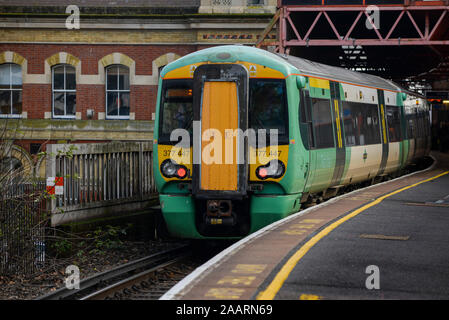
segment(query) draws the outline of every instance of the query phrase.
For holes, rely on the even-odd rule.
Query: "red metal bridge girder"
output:
[[[394,12],[398,13],[397,17],[386,35],[382,36],[375,26],[370,16],[367,11],[368,6],[284,6],[280,8],[279,31],[279,46],[278,51],[284,53],[289,47],[300,46],[354,46],[358,45],[367,46],[429,45],[427,46],[445,45],[449,45],[449,38],[439,38],[447,30],[447,26],[449,22],[449,6],[444,5],[442,6],[378,6],[380,14],[384,11]],[[329,13],[334,12],[349,12],[347,11],[358,12],[349,29],[343,33],[336,26]],[[377,38],[356,39],[351,37],[355,27],[362,20],[362,16],[366,18],[372,26]],[[315,18],[311,24],[307,26],[306,32],[301,35],[290,14],[300,12],[316,12]],[[392,38],[392,34],[396,31],[399,23],[405,19],[409,19],[416,31],[417,36],[409,38],[396,37]],[[326,39],[311,39],[310,36],[315,29],[319,20],[324,18],[326,19],[328,24],[334,33]],[[425,23],[424,30],[421,29],[414,17],[414,13],[425,14]],[[439,18],[431,24],[429,17],[430,12]],[[290,29],[296,38],[288,38],[287,28],[291,28]]]

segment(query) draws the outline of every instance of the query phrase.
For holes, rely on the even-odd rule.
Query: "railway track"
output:
[[[179,277],[171,277],[170,281],[160,281],[154,278],[155,273],[163,274],[168,272],[173,274],[173,265],[190,256],[192,252],[190,245],[182,245],[175,248],[156,253],[151,255],[122,265],[113,269],[91,276],[80,281],[80,289],[70,290],[64,287],[46,295],[37,298],[36,300],[95,300],[111,298],[118,298],[122,297],[128,299],[134,298],[128,296],[133,294],[135,298],[146,299],[156,299],[160,296],[178,281],[184,277],[189,268],[181,267],[177,273]]]
[[[226,247],[221,246],[207,250],[203,247],[199,256],[198,253],[198,248],[189,244],[184,244],[122,265],[115,268],[89,277],[80,281],[80,289],[76,290],[70,290],[64,287],[57,290],[46,295],[36,298],[36,300],[101,300],[105,299],[124,300],[156,300],[197,267],[214,255]],[[432,162],[430,158],[423,166],[427,166]]]
[[[176,284],[191,272],[199,265],[192,261],[187,261],[183,260],[164,266],[162,266],[156,270],[149,270],[130,278],[110,286],[83,298],[82,300],[157,300]]]

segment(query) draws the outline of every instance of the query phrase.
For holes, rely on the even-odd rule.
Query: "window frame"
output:
[[[165,108],[165,104],[168,99],[165,95],[166,90],[171,87],[176,87],[191,88],[193,91],[193,79],[170,79],[162,81],[161,97],[159,105],[159,119],[158,140],[159,144],[170,145],[176,145],[180,141],[170,141],[170,136],[163,132],[164,128],[164,115],[166,111]],[[190,137],[190,145],[193,146],[193,126],[192,128],[192,134]],[[192,96],[192,126],[193,124],[193,94]]]
[[[76,119],[76,89],[77,85],[76,80],[76,68],[73,66],[69,64],[59,64],[52,66],[52,79],[51,77],[52,83],[52,118],[59,119]],[[55,81],[54,80],[54,72],[56,68],[60,67],[64,65],[64,89],[55,89],[54,86]],[[55,100],[55,92],[58,93],[64,93],[64,115],[55,115],[55,110],[54,106]],[[66,67],[74,68],[75,72],[75,89],[66,89]],[[75,93],[75,114],[73,115],[67,115],[67,93]]]
[[[299,108],[298,112],[299,118],[299,127],[302,139],[305,146],[307,150],[311,150],[315,149],[315,138],[314,133],[315,135],[312,117],[312,101],[310,95],[310,91],[305,89],[300,89],[300,100],[298,108]],[[303,137],[304,134],[307,137]]]
[[[251,7],[253,6],[262,7],[260,6],[265,6],[265,0],[258,0],[259,3],[251,3],[255,0],[247,0],[247,6]],[[260,3],[261,2],[263,3]]]
[[[388,142],[391,143],[401,142],[403,141],[402,132],[401,133],[402,127],[402,120],[401,122],[402,114],[401,107],[388,105],[385,107],[386,123],[388,127]],[[389,114],[390,109],[391,111],[392,109],[395,114],[397,111],[397,119],[399,122],[393,123],[393,127],[395,134],[399,137],[397,138],[395,137],[394,141],[392,141],[390,132],[391,126],[391,122]],[[395,120],[395,118],[392,119]]]
[[[251,84],[258,81],[265,82],[273,82],[278,83],[282,85],[283,92],[282,97],[283,106],[285,111],[283,115],[284,115],[285,135],[278,134],[278,146],[283,145],[289,145],[290,141],[290,137],[289,108],[287,92],[287,84],[285,79],[270,78],[250,78],[249,82],[248,91],[248,128],[252,128],[251,118],[253,111],[251,108],[252,93],[252,89]],[[269,132],[269,128],[267,131],[266,141],[267,145],[271,145],[270,137]],[[258,140],[259,136],[256,132],[256,139],[255,143],[258,145],[259,141]]]
[[[415,139],[416,137],[416,130],[415,117],[415,113],[414,109],[412,109],[406,114],[407,132],[407,140]]]
[[[105,118],[111,120],[129,120],[131,112],[131,96],[130,91],[131,93],[130,69],[128,66],[121,64],[113,64],[105,67],[105,112]],[[127,116],[123,115],[120,115],[120,102],[118,106],[118,115],[108,115],[108,93],[112,93],[118,93],[118,101],[120,101],[120,95],[122,93],[128,93],[129,99],[129,113]],[[119,66],[126,68],[128,71],[129,89],[125,90],[120,90],[120,74],[119,70],[120,70]],[[117,89],[112,89],[108,90],[108,71],[117,66]]]
[[[310,150],[314,150],[335,149],[337,144],[335,140],[335,119],[333,113],[332,100],[326,97],[314,97],[310,96],[310,118],[313,130],[313,147],[310,148]],[[318,135],[317,132],[316,123],[318,123],[313,114],[314,112],[314,99],[318,100],[322,102],[327,102],[330,118],[330,122],[332,130],[332,136],[333,146],[323,146],[318,144],[322,142],[321,139],[321,135]]]
[[[12,91],[17,91],[22,93],[22,112],[23,112],[23,81],[22,70],[22,66],[18,64],[10,62],[6,62],[1,64],[0,65],[8,65],[9,67],[9,89],[4,89],[0,88],[0,91],[9,91],[10,93],[10,113],[8,114],[0,114],[0,118],[20,118],[22,117],[22,113],[16,113],[12,113],[13,105],[13,96]],[[21,87],[20,89],[12,88],[12,74],[11,69],[12,65],[16,65],[19,66],[21,73]]]
[[[362,119],[362,123],[357,122],[358,126],[356,127],[353,126],[352,129],[356,129],[357,136],[354,132],[353,136],[356,143],[354,144],[349,144],[348,141],[347,123],[345,118],[343,122],[343,127],[345,135],[344,139],[346,147],[355,147],[362,146],[377,145],[382,144],[382,126],[381,121],[380,108],[378,104],[362,102],[350,101],[346,100],[342,101],[342,105],[343,113],[349,109],[351,114],[351,126],[353,123],[354,115],[353,110],[358,108],[357,112],[361,112]],[[377,116],[377,124],[371,124],[365,123],[370,115],[372,121],[372,116]],[[370,140],[376,138],[376,143]],[[367,139],[370,139],[369,143],[366,142]],[[378,126],[377,130],[374,126]],[[362,135],[363,137],[363,144],[362,141]],[[375,136],[371,135],[375,133]]]

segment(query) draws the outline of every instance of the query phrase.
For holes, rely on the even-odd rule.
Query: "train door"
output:
[[[198,198],[227,198],[232,199],[242,197],[246,194],[248,169],[247,168],[247,157],[248,151],[247,140],[235,135],[237,131],[246,132],[248,124],[248,77],[246,69],[242,66],[231,64],[222,65],[217,64],[199,66],[194,72],[194,120],[198,125],[198,129],[194,131],[193,154],[195,158],[193,167],[192,188],[193,194]]]
[[[400,113],[400,128],[401,126],[400,133],[401,137],[400,142],[400,149],[399,158],[400,160],[399,163],[401,169],[404,165],[407,159],[408,150],[408,146],[406,138],[406,128],[405,113],[404,106],[402,103],[399,107]]]
[[[335,186],[339,184],[343,176],[344,171],[346,162],[346,151],[344,137],[343,116],[341,99],[340,94],[340,87],[338,82],[331,81],[330,84],[331,99],[331,103],[333,111],[333,117],[335,122],[334,131],[335,137],[336,157],[336,161],[333,175],[330,186],[331,187]]]
[[[311,100],[309,91],[304,89],[301,91],[299,117],[300,132],[304,147],[305,146],[308,151],[307,154],[306,159],[301,159],[301,161],[304,165],[304,188],[303,192],[307,192],[311,188],[314,176],[316,161],[315,162],[316,155],[313,151],[314,145],[313,126],[311,104]]]
[[[307,123],[302,124],[303,128],[307,124],[309,136],[312,143],[309,144],[310,161],[308,178],[305,191],[312,193],[320,191],[328,187],[334,175],[336,159],[334,134],[335,128],[334,103],[331,99],[330,88],[330,81],[314,78],[310,78],[309,82],[310,86],[309,92],[311,98],[305,99],[306,110],[308,114],[305,118]],[[339,111],[339,102],[337,106]]]
[[[381,131],[382,151],[382,158],[381,162],[377,176],[383,174],[385,170],[387,163],[389,153],[389,149],[388,132],[386,115],[385,108],[385,100],[384,91],[379,89],[378,91],[379,115]]]

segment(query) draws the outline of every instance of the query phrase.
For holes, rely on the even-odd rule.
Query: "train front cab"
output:
[[[284,73],[255,63],[240,62],[235,64],[197,63],[166,72],[160,84],[159,105],[156,115],[155,144],[158,160],[154,165],[156,181],[160,195],[161,209],[169,231],[174,237],[189,238],[240,238],[288,215],[299,210],[301,194],[297,192],[294,169],[289,170],[289,161],[296,160],[295,142],[290,139],[290,131],[294,130],[288,118],[292,116],[297,116],[297,110],[288,109],[289,93],[286,86],[296,84],[294,77],[287,79]],[[181,140],[171,141],[170,134],[178,128],[188,129],[190,142],[177,149]],[[246,134],[244,140],[229,136],[226,129],[256,132],[255,139]],[[230,140],[234,152],[217,155],[217,150],[225,150]],[[269,132],[274,129],[278,131],[277,140],[271,137]],[[260,140],[266,140],[267,148],[258,148]],[[296,88],[296,107],[298,104],[298,92]]]
[[[428,153],[430,144],[428,109],[425,101],[409,92],[405,93],[391,85],[389,90],[329,80],[325,78],[303,75],[290,65],[283,64],[272,57],[258,64],[261,57],[255,54],[245,61],[231,58],[225,64],[218,61],[199,62],[190,59],[188,64],[181,61],[162,75],[159,87],[155,134],[155,150],[158,161],[154,161],[154,169],[163,215],[171,235],[183,238],[239,238],[299,210],[302,202],[309,197],[329,197],[336,193],[340,187],[394,174],[418,158]],[[272,141],[266,134],[268,148],[258,148],[259,134],[255,143],[234,141],[235,149],[239,143],[241,152],[233,149],[231,164],[227,164],[224,154],[220,157],[221,163],[204,163],[204,154],[216,157],[215,150],[211,153],[215,133],[221,137],[217,149],[225,150],[227,142],[226,129],[278,130],[277,144]],[[189,130],[189,143],[177,149],[178,140],[170,141],[170,134],[179,127]],[[209,49],[207,57],[232,56],[238,49],[230,48],[227,56],[216,49]],[[267,165],[273,161],[280,161],[280,172]],[[237,165],[237,156],[248,155]],[[194,136],[201,137],[201,141],[194,141]],[[175,156],[175,164],[170,160]],[[389,86],[385,81],[381,85]]]

